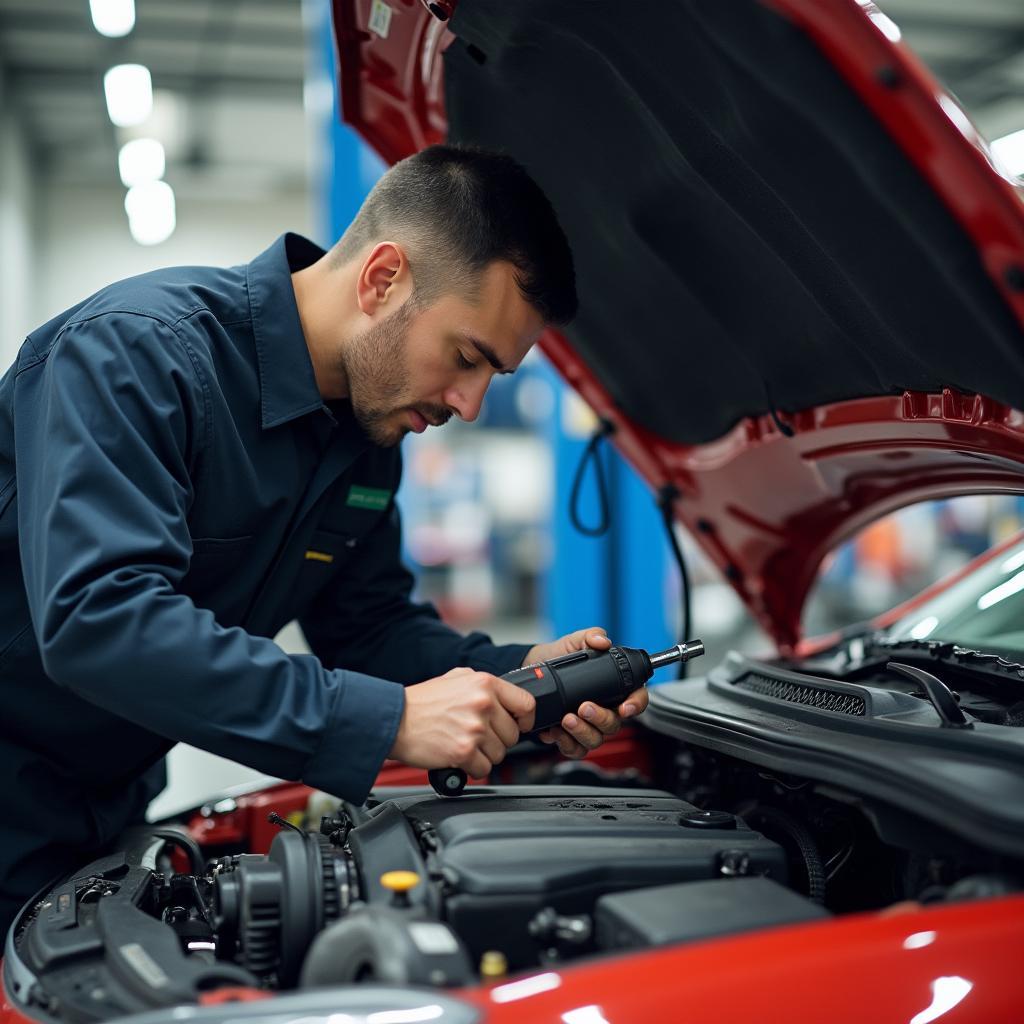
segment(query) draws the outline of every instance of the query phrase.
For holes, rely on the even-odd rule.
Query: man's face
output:
[[[478,301],[474,302],[453,294],[443,295],[427,308],[419,309],[412,298],[347,342],[342,357],[355,417],[374,443],[385,447],[397,444],[408,431],[422,432],[427,426],[444,424],[453,413],[468,422],[477,419],[486,389],[496,373],[514,371],[542,331],[542,318],[519,293],[511,263],[494,262],[481,273]]]

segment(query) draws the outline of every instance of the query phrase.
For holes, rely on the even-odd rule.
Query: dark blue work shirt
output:
[[[296,309],[290,273],[314,262],[323,251],[299,236],[286,235],[247,266],[225,269],[176,267],[113,284],[30,334],[0,386],[0,920],[5,920],[54,873],[77,866],[145,812],[168,748],[181,740],[279,777],[295,779],[355,801],[363,800],[395,737],[404,704],[403,687],[462,665],[501,674],[522,663],[527,646],[496,647],[481,633],[464,637],[442,624],[431,607],[410,602],[412,578],[400,561],[400,523],[394,499],[401,473],[400,450],[375,447],[356,424],[348,403],[323,404]],[[287,655],[269,638],[298,618],[315,656]]]

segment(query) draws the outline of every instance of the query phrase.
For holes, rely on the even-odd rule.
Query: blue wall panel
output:
[[[553,370],[549,370],[557,395],[556,412],[547,429],[554,457],[555,484],[551,523],[553,556],[545,586],[546,614],[556,636],[590,625],[603,625],[615,641],[656,651],[674,643],[678,628],[678,589],[661,520],[651,490],[608,442],[601,445],[599,456],[605,465],[610,513],[610,529],[602,537],[589,537],[577,531],[570,520],[569,507],[573,479],[589,438],[585,427],[571,411],[577,400]],[[600,517],[594,466],[588,466],[580,494],[579,517],[585,525],[596,525]],[[674,668],[660,671],[655,681],[674,678]]]

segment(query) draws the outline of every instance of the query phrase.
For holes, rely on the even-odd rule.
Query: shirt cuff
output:
[[[307,764],[301,780],[306,784],[357,804],[364,802],[383,764],[394,744],[404,709],[404,688],[399,684],[351,671],[335,670],[326,674],[334,680],[338,691],[317,749]]]

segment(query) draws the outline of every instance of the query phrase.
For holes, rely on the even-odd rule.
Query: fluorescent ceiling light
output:
[[[104,90],[109,117],[116,126],[125,127],[141,123],[149,116],[153,106],[152,84],[150,72],[145,66],[137,64],[122,64],[110,68],[104,76]]]
[[[1024,175],[1024,130],[1020,130],[992,141],[990,147],[993,155],[1003,172],[1012,177]]]
[[[90,12],[94,26],[99,33],[108,37],[122,37],[131,32],[135,24],[135,7],[134,0],[90,0]]]
[[[148,117],[139,124],[117,129],[118,142],[124,143],[134,139],[152,138],[159,139],[165,150],[167,160],[172,161],[185,155],[188,144],[189,124],[188,104],[179,93],[163,88],[154,87],[152,97],[152,108]]]
[[[174,231],[176,223],[175,200],[173,190],[165,181],[150,181],[130,188],[125,198],[125,209],[129,219],[129,227],[133,238],[141,245],[154,245],[165,241]]]
[[[121,179],[124,185],[129,188],[143,183],[160,179],[164,176],[166,162],[164,148],[159,141],[147,137],[126,142],[121,148],[118,157],[118,166]]]

